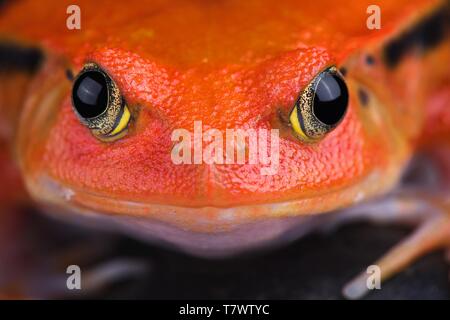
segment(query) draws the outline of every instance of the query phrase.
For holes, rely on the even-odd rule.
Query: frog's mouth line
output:
[[[376,169],[358,183],[343,189],[304,199],[275,203],[266,203],[254,205],[247,205],[224,208],[208,206],[196,208],[139,202],[109,198],[104,196],[70,188],[62,185],[47,176],[41,175],[34,183],[31,179],[26,182],[31,193],[39,202],[52,204],[64,209],[58,212],[72,211],[87,216],[99,214],[119,218],[129,217],[150,221],[158,221],[182,229],[200,233],[214,233],[227,232],[241,226],[258,221],[283,218],[315,215],[351,206],[389,190],[398,180],[400,173],[397,166],[390,166],[387,171]]]

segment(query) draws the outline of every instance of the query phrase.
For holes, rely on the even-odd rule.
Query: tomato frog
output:
[[[57,217],[123,231],[135,237],[173,247],[192,254],[209,257],[225,256],[284,244],[312,230],[329,230],[346,222],[366,219],[375,223],[401,223],[417,225],[416,231],[375,263],[380,269],[384,281],[422,255],[437,248],[450,248],[450,82],[449,1],[430,0],[376,1],[380,11],[380,28],[368,28],[370,0],[354,1],[342,5],[330,0],[305,1],[239,0],[214,1],[158,0],[148,2],[27,0],[2,2],[0,14],[0,167],[3,179],[0,191],[1,213],[5,217],[17,203],[26,201],[25,191],[42,210]],[[267,175],[261,174],[261,163],[174,163],[171,155],[178,143],[171,138],[176,128],[192,133],[199,120],[204,131],[213,128],[222,134],[228,129],[277,130],[279,137],[277,171]],[[365,271],[346,285],[342,293],[349,298],[360,298],[367,292]],[[80,28],[67,28],[68,7],[75,4],[79,9]]]

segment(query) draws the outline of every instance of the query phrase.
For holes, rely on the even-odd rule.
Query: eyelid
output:
[[[305,135],[305,134],[302,128],[301,127],[300,120],[298,114],[298,109],[297,105],[295,105],[293,110],[290,115],[290,122],[295,133],[300,136],[300,138],[304,139],[306,141],[311,141],[312,139]]]
[[[121,131],[125,130],[128,125],[130,118],[131,120],[131,115],[127,106],[128,105],[124,105],[124,108],[123,113],[120,119],[118,124],[115,128],[108,136],[114,136],[121,132]]]

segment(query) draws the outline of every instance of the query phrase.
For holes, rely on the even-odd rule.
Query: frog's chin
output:
[[[108,198],[76,190],[62,185],[47,177],[42,176],[37,180],[39,183],[28,184],[31,193],[44,207],[45,211],[56,217],[80,223],[87,222],[91,227],[123,230],[132,236],[172,246],[194,255],[207,256],[225,256],[259,248],[265,248],[293,240],[308,232],[315,225],[330,214],[319,213],[329,213],[361,202],[365,199],[384,192],[392,186],[396,179],[386,180],[390,175],[374,171],[359,183],[348,188],[313,198],[284,202],[225,208],[208,207],[194,208],[140,203]]]

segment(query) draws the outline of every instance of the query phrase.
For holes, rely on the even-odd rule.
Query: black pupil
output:
[[[318,84],[315,93],[313,111],[318,120],[327,125],[336,125],[342,118],[346,111],[348,103],[348,92],[347,87],[343,79],[338,75],[329,71],[325,71],[321,76],[321,79]]]
[[[72,92],[74,107],[82,118],[92,118],[101,114],[106,110],[108,101],[108,90],[105,75],[98,71],[87,71],[78,77],[74,84]]]

